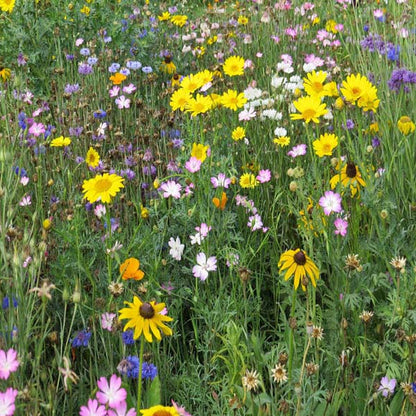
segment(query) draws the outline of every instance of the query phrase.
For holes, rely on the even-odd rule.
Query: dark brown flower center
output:
[[[294,255],[294,259],[295,263],[302,266],[303,265],[306,263],[306,257],[303,251],[299,251]]]
[[[350,178],[355,178],[357,174],[357,169],[355,165],[356,164],[349,162],[351,163],[347,163],[346,170],[346,175]]]
[[[171,56],[167,56],[164,58],[164,62],[167,64],[171,63],[172,62],[172,58]]]
[[[153,307],[150,303],[146,302],[140,306],[139,312],[141,316],[145,319],[150,319],[154,317],[155,311]]]
[[[163,410],[159,410],[154,413],[153,412],[153,416],[171,416],[171,413],[167,411]]]

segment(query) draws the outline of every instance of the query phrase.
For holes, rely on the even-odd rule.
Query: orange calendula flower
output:
[[[124,74],[117,72],[109,78],[113,83],[115,85],[119,85],[127,78]]]
[[[141,266],[139,260],[133,257],[125,260],[120,266],[119,270],[123,280],[133,279],[136,280],[141,280],[144,276],[144,272],[138,268]]]
[[[224,210],[228,199],[225,192],[222,192],[221,201],[219,198],[215,197],[212,199],[212,201],[216,208],[221,209],[219,210]]]

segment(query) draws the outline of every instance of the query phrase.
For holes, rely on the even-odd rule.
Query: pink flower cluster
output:
[[[126,404],[127,393],[125,389],[121,387],[122,379],[115,374],[113,374],[109,381],[104,377],[100,378],[97,383],[99,390],[96,394],[96,398],[88,400],[87,406],[81,406],[79,414],[81,416],[136,416],[137,414],[134,408],[127,410],[127,402]]]
[[[0,350],[0,379],[7,380],[12,372],[15,372],[19,366],[19,362],[17,358],[17,352],[12,348],[7,351]],[[10,387],[4,392],[0,392],[0,415],[9,416],[13,416],[15,409],[15,399],[19,391]]]

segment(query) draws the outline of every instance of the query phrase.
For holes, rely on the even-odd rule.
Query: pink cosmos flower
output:
[[[29,195],[25,195],[25,197],[24,195],[19,203],[20,207],[21,205],[22,207],[31,205],[31,196]]]
[[[9,377],[10,373],[15,372],[19,366],[19,362],[17,358],[17,353],[14,349],[10,348],[6,353],[4,350],[0,350],[0,379],[5,379],[6,381]]]
[[[119,109],[128,108],[130,107],[130,104],[131,100],[127,98],[123,95],[122,95],[116,99],[115,102],[117,105]]]
[[[377,9],[373,11],[373,15],[375,18],[379,18],[383,17],[383,10],[379,9]]]
[[[113,410],[112,409],[108,410],[108,412],[107,416],[136,416],[137,414],[135,409],[133,408],[132,408],[127,411],[127,404],[124,400],[118,407]]]
[[[100,391],[97,392],[96,396],[98,400],[101,404],[108,404],[111,408],[116,408],[125,400],[127,396],[127,391],[123,388],[121,388],[122,379],[115,374],[113,374],[110,379],[109,383],[106,378],[102,377],[98,380],[97,384]]]
[[[335,218],[334,225],[335,227],[334,234],[339,235],[343,236],[344,238],[347,233],[348,222],[345,220],[341,218],[337,218],[336,220]]]
[[[219,173],[217,177],[211,177],[211,179],[210,180],[214,188],[222,187],[226,189],[228,189],[228,188],[231,183],[231,179],[226,177],[227,176],[223,173]]]
[[[301,156],[306,154],[307,146],[306,144],[300,144],[295,146],[286,154],[294,158],[298,157],[296,156]]]
[[[15,408],[15,399],[18,393],[18,390],[12,388],[8,388],[5,393],[1,392],[0,393],[0,415],[3,416],[11,416],[14,414]]]
[[[40,135],[45,133],[46,130],[44,125],[42,123],[38,123],[34,122],[29,129],[29,131],[28,132],[36,137],[40,136]]]
[[[200,223],[202,224],[198,227],[195,227],[195,230],[199,232],[203,238],[207,237],[207,236],[210,230],[211,232],[212,227],[207,225],[206,223]]]
[[[101,325],[102,329],[107,330],[110,332],[113,330],[113,322],[116,315],[115,313],[110,313],[106,312],[101,315]]]
[[[29,177],[25,176],[23,176],[22,178],[21,176],[20,183],[24,186],[26,186],[29,182]]]
[[[196,260],[198,264],[193,267],[192,271],[194,276],[199,278],[201,281],[205,281],[207,279],[209,270],[210,271],[215,271],[217,270],[217,266],[216,264],[217,260],[215,256],[212,256],[207,259],[206,254],[202,252],[197,254]]]
[[[270,170],[266,169],[267,170],[260,170],[256,178],[260,183],[265,183],[271,180],[271,174]]]
[[[255,214],[255,215],[249,217],[247,225],[251,230],[252,231],[254,231],[262,228],[263,226],[262,220],[260,215],[259,214]]]
[[[181,184],[174,182],[176,181],[169,180],[161,185],[160,188],[163,192],[163,196],[164,198],[168,198],[171,196],[176,199],[180,199],[180,192],[182,188]]]
[[[120,91],[120,87],[119,87],[116,85],[115,85],[109,90],[109,94],[111,98],[117,97]]]
[[[249,107],[246,109],[242,110],[239,114],[239,121],[249,121],[253,118],[255,118],[257,114],[253,107]]]
[[[185,163],[185,167],[190,173],[194,173],[199,171],[201,167],[202,162],[198,159],[196,157],[192,157]]]
[[[319,67],[323,65],[324,65],[324,61],[322,58],[318,57],[313,54],[308,54],[310,55],[306,55],[305,59],[305,63],[309,64],[313,64],[315,67]]]
[[[107,416],[107,412],[105,406],[101,405],[99,405],[97,400],[95,400],[89,399],[88,402],[87,406],[82,406],[80,409],[79,415],[82,416]]]
[[[333,212],[334,212],[338,213],[342,211],[342,206],[341,204],[342,200],[341,195],[332,191],[326,191],[324,195],[320,198],[319,203],[319,204],[324,210],[325,215],[329,215]]]

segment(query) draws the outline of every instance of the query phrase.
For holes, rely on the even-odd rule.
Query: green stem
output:
[[[144,341],[143,336],[141,336],[140,339],[139,363],[139,365],[138,384],[137,397],[137,410],[140,411],[141,407],[141,403],[142,383],[142,373],[143,361]]]
[[[291,381],[292,377],[292,370],[294,350],[294,327],[293,329],[291,323],[289,320],[290,326],[291,324],[289,347],[289,355],[288,372],[288,376],[289,382]],[[291,320],[291,318],[294,318],[295,307],[296,301],[296,291],[294,288],[293,292],[292,301],[290,320]]]

